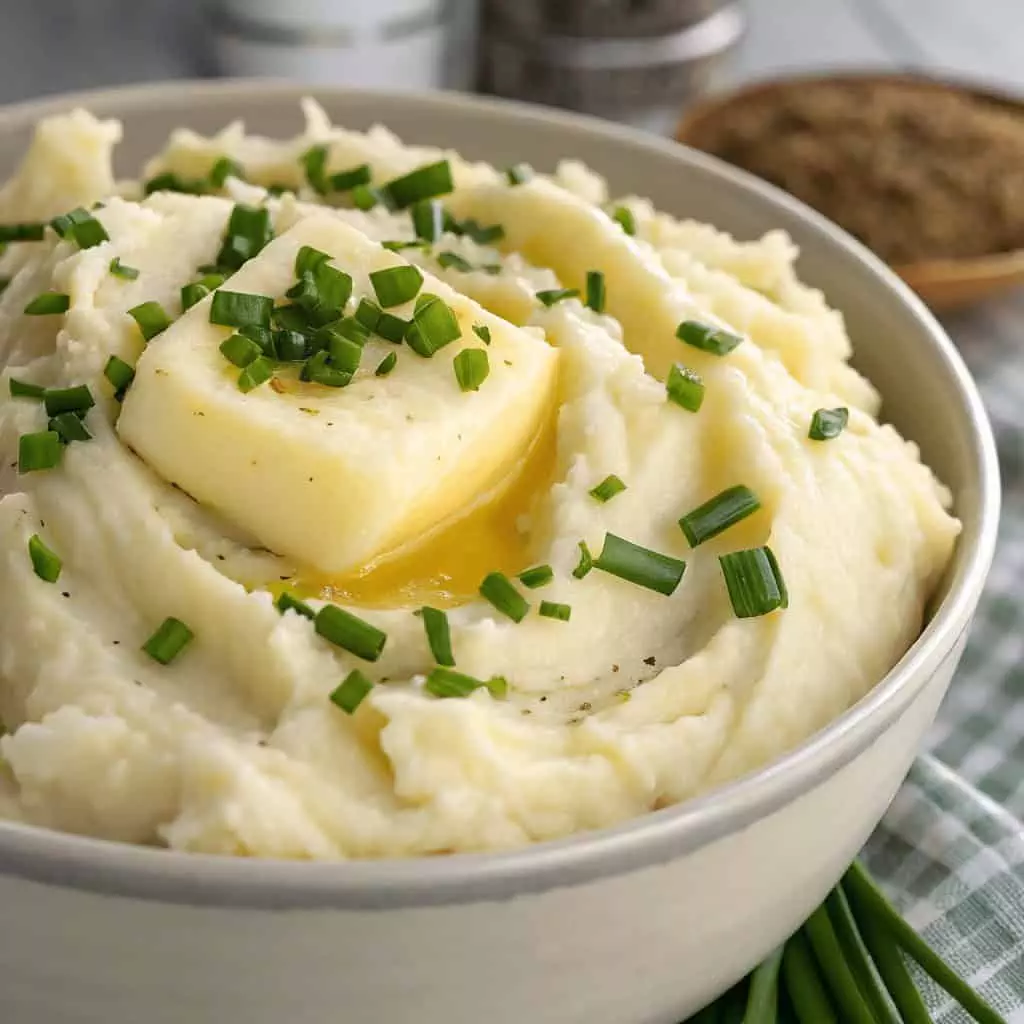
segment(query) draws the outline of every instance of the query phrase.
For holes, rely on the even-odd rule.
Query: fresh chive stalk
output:
[[[743,341],[743,337],[696,320],[686,320],[679,324],[676,331],[677,338],[685,343],[705,352],[718,356],[724,356],[730,353]]]
[[[283,614],[288,611],[293,611],[301,616],[311,620],[315,620],[316,614],[308,604],[287,591],[282,591],[275,602],[275,606],[279,612]]]
[[[474,332],[486,346],[491,344],[491,334],[490,329],[488,326],[481,324],[474,324],[472,328]]]
[[[849,413],[846,407],[838,407],[831,409],[824,408],[816,410],[813,415],[808,434],[809,439],[816,441],[825,441],[833,439],[839,436],[847,426]]]
[[[62,455],[62,445],[59,433],[53,430],[24,434],[19,439],[19,449],[18,470],[20,474],[54,468],[60,463]]]
[[[724,490],[688,513],[678,520],[679,525],[691,547],[696,547],[730,528],[755,512],[761,507],[759,499],[749,488],[743,485],[737,485]]]
[[[579,297],[579,289],[567,288],[549,289],[540,291],[536,293],[537,300],[542,303],[545,307],[550,308],[556,304],[567,299]]]
[[[606,503],[620,493],[627,489],[626,484],[616,475],[610,474],[588,492],[589,494],[598,501],[602,503]]]
[[[386,642],[386,634],[371,624],[332,604],[326,604],[315,614],[315,631],[329,642],[367,661],[373,662],[379,659]]]
[[[352,168],[334,173],[329,179],[331,190],[339,192],[350,191],[358,186],[369,185],[371,180],[371,169],[369,164],[363,164]]]
[[[572,572],[572,576],[577,579],[583,579],[593,568],[595,563],[591,552],[586,542],[581,540],[578,544],[579,555],[577,564]]]
[[[523,585],[529,589],[536,589],[544,586],[552,582],[554,575],[552,567],[546,564],[542,564],[525,570],[518,575],[518,579]]]
[[[194,634],[187,625],[177,618],[168,617],[145,643],[142,648],[151,657],[161,664],[166,665],[174,660],[194,638]]]
[[[126,311],[137,323],[144,338],[147,342],[165,330],[172,323],[171,319],[161,305],[155,301],[146,301]]]
[[[568,622],[571,616],[571,606],[567,604],[542,600],[538,610],[539,614],[543,617],[554,619],[559,621]]]
[[[329,700],[351,716],[373,689],[374,684],[357,669],[349,673],[343,681],[330,695]]]
[[[55,416],[64,412],[72,412],[83,413],[96,404],[88,385],[78,385],[69,388],[53,389],[47,389],[44,394],[44,404],[46,412],[49,416]]]
[[[418,268],[412,265],[401,265],[384,268],[370,273],[369,278],[380,306],[385,309],[401,305],[415,298],[423,284],[422,274]]]
[[[479,588],[480,594],[500,612],[515,622],[521,622],[528,612],[530,605],[526,600],[516,589],[507,576],[500,572],[492,572],[486,576]]]
[[[654,551],[633,543],[612,533],[607,533],[601,554],[593,563],[594,567],[624,580],[667,596],[673,595],[682,578],[687,564],[683,561]]]
[[[395,368],[397,364],[398,358],[397,352],[390,352],[383,358],[377,366],[374,372],[375,376],[382,377],[389,375]]]
[[[456,664],[452,650],[449,624],[447,614],[443,611],[429,606],[425,606],[419,610],[422,617],[429,646],[433,657],[437,664],[442,666],[451,667]]]
[[[775,555],[768,546],[724,554],[718,558],[735,615],[739,618],[758,617],[788,606],[788,593]]]
[[[631,236],[635,236],[637,232],[635,218],[633,213],[628,207],[622,206],[617,206],[611,214],[612,219],[621,227],[625,234]]]
[[[453,191],[454,185],[450,164],[447,159],[418,168],[407,174],[392,180],[384,186],[384,190],[396,209],[404,209],[419,201],[447,194]]]
[[[22,397],[43,400],[46,390],[43,386],[19,380],[12,377],[9,380],[9,392],[12,397]]]
[[[51,291],[42,293],[29,302],[24,309],[24,315],[49,315],[66,313],[70,307],[70,296],[64,293]]]
[[[49,548],[36,533],[30,537],[28,544],[28,551],[35,574],[42,580],[49,583],[55,583],[59,578],[62,568],[62,562],[58,555]]]
[[[458,353],[453,361],[454,372],[459,386],[463,392],[478,391],[489,374],[489,361],[487,353],[484,349],[465,349]]]
[[[691,412],[698,412],[705,397],[705,386],[701,377],[695,372],[678,363],[673,363],[666,380],[666,391],[668,399],[683,408]]]
[[[592,270],[587,272],[586,279],[586,293],[585,305],[597,313],[604,313],[606,300],[606,290],[604,274],[600,271]]]
[[[114,257],[109,264],[109,272],[114,276],[126,280],[134,280],[139,277],[140,271],[136,268],[122,263],[119,257]]]

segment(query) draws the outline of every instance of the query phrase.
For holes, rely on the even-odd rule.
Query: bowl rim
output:
[[[909,705],[940,664],[952,656],[971,619],[994,553],[999,514],[999,477],[994,438],[977,387],[949,337],[920,300],[873,254],[822,216],[771,185],[675,141],[591,117],[518,102],[443,92],[409,93],[307,85],[272,80],[230,79],[221,81],[174,82],[72,93],[14,105],[0,110],[0,132],[29,127],[39,118],[77,106],[91,106],[107,116],[188,101],[316,96],[339,101],[356,97],[382,104],[411,104],[421,109],[476,110],[522,125],[553,122],[571,132],[597,135],[636,151],[658,153],[717,177],[727,187],[754,193],[869,267],[880,288],[895,294],[913,313],[959,397],[977,476],[978,523],[974,543],[960,554],[960,565],[944,599],[913,645],[865,697],[807,740],[767,765],[692,800],[601,829],[507,851],[368,861],[317,862],[238,858],[164,850],[81,836],[0,820],[0,873],[52,886],[173,904],[274,909],[335,908],[372,910],[502,900],[645,869],[686,854],[743,829],[827,780],[866,749]]]

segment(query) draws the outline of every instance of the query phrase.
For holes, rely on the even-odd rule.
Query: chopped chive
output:
[[[46,224],[39,222],[25,222],[27,223],[5,224],[0,225],[0,244],[28,241],[38,241],[43,239]]]
[[[703,380],[697,373],[678,363],[674,363],[670,369],[666,382],[666,391],[668,399],[688,411],[697,412],[700,408],[703,402],[705,394],[705,386]]]
[[[735,615],[739,618],[757,617],[788,606],[788,594],[776,558],[769,547],[762,547],[729,553],[718,557]]]
[[[28,549],[31,561],[35,574],[45,582],[54,583],[59,578],[62,568],[62,562],[58,555],[46,546],[38,534],[33,534],[28,543]]]
[[[37,399],[43,399],[46,389],[40,385],[24,382],[12,377],[9,380],[9,389],[11,397],[23,397]]]
[[[313,146],[302,155],[301,162],[304,168],[306,179],[310,186],[320,195],[326,194],[328,190],[328,183],[326,173],[326,166],[329,154],[328,145],[319,144]]]
[[[222,289],[214,293],[209,312],[209,322],[214,324],[239,327],[249,325],[270,326],[274,299],[268,296],[226,291]]]
[[[488,326],[480,324],[474,324],[472,329],[477,336],[482,340],[485,345],[490,345],[491,341],[491,334],[490,329]]]
[[[276,183],[278,184],[271,184],[266,186],[266,190],[269,196],[279,197],[287,193],[294,193],[294,186],[287,184]]]
[[[386,268],[372,272],[369,277],[380,305],[385,309],[403,304],[415,298],[423,285],[423,276],[419,269],[412,265],[400,265]]]
[[[523,585],[530,589],[535,589],[549,584],[553,579],[554,575],[552,567],[546,564],[542,564],[525,570],[518,575],[518,578]]]
[[[342,388],[348,386],[352,379],[353,374],[343,369],[323,364],[315,364],[308,370],[307,379],[314,383],[333,388]]]
[[[70,298],[67,294],[50,291],[42,293],[29,302],[24,309],[25,315],[43,315],[60,314],[66,312],[70,306]]]
[[[602,552],[594,562],[594,567],[627,581],[667,596],[673,594],[683,576],[686,565],[684,561],[662,554],[635,544],[609,532],[605,538]]]
[[[73,412],[63,412],[49,418],[48,429],[56,431],[60,436],[63,443],[68,444],[74,441],[87,441],[92,439],[92,435],[79,415]]]
[[[332,367],[350,375],[354,375],[359,366],[362,356],[362,346],[358,343],[337,333],[333,333],[330,338],[329,345],[329,350]]]
[[[217,266],[233,270],[239,269],[244,263],[258,254],[273,236],[269,210],[263,207],[257,208],[241,204],[235,204],[229,217],[225,233],[224,241],[216,262]]]
[[[228,176],[244,181],[244,174],[241,164],[229,157],[223,156],[214,163],[209,174],[209,181],[212,186],[217,189],[223,188]]]
[[[480,245],[488,245],[501,240],[505,237],[505,231],[502,225],[498,224],[490,225],[481,225],[474,219],[470,218],[457,225],[457,233],[467,235]]]
[[[11,283],[11,278],[6,276],[0,276],[0,295],[4,292]]]
[[[437,296],[425,292],[417,302],[412,325],[406,333],[406,342],[417,354],[428,358],[441,348],[461,337],[461,328],[454,312],[446,303]],[[477,373],[481,370],[477,361]]]
[[[378,306],[370,300],[362,298],[359,302],[354,315],[356,320],[366,328],[371,333],[376,331],[382,312]]]
[[[404,209],[419,201],[450,193],[454,187],[450,164],[447,159],[418,168],[387,183],[384,188],[396,208]]]
[[[121,262],[120,257],[114,257],[109,264],[109,270],[112,275],[125,280],[134,280],[139,277],[140,271],[136,268],[126,265]]]
[[[478,269],[489,275],[494,276],[501,274],[503,269],[500,264],[483,264]]]
[[[110,355],[104,369],[104,376],[113,386],[115,390],[115,396],[120,402],[135,376],[135,369],[129,364],[115,355]]]
[[[520,163],[508,167],[505,172],[506,180],[510,186],[514,186],[524,184],[532,178],[533,174],[532,169],[527,165]]]
[[[436,242],[444,232],[444,209],[439,200],[435,199],[420,200],[412,206],[411,213],[412,222],[416,236],[430,243]]]
[[[205,190],[203,181],[186,180],[172,172],[164,172],[157,175],[145,183],[144,190],[146,195],[161,191],[169,191],[190,194],[202,194]]]
[[[396,253],[412,249],[418,249],[424,251],[430,248],[430,243],[420,238],[414,239],[405,239],[387,240],[379,243],[383,248]]]
[[[274,325],[280,328],[305,333],[311,329],[306,312],[298,306],[294,305],[276,306],[272,311],[271,318]],[[246,326],[243,331],[249,330]]]
[[[577,298],[580,294],[578,289],[564,288],[559,289],[553,289],[543,290],[536,293],[536,297],[544,306],[549,308],[558,303],[567,299],[573,298]]]
[[[606,291],[604,274],[600,271],[591,270],[586,273],[586,306],[598,314],[603,313],[605,309],[606,297]]]
[[[321,264],[327,262],[331,258],[329,254],[312,246],[304,245],[298,250],[294,263],[294,270],[296,277],[301,278],[303,274],[314,269]]]
[[[274,333],[269,328],[258,325],[247,325],[240,327],[237,333],[257,343],[260,347],[264,355],[271,356],[275,355]]]
[[[832,409],[817,409],[813,415],[808,435],[811,440],[818,441],[825,441],[833,439],[843,432],[848,422],[849,413],[847,407],[839,407]]]
[[[437,667],[430,672],[424,684],[425,691],[439,698],[463,698],[483,687],[491,688],[488,682],[473,677],[453,670],[447,667]]]
[[[166,665],[173,661],[194,638],[193,632],[181,620],[168,616],[153,635],[147,640],[142,649],[160,664]]]
[[[238,377],[237,386],[243,393],[247,393],[269,380],[273,375],[274,366],[266,356],[260,356],[245,366]]]
[[[582,579],[591,571],[594,566],[594,560],[587,544],[582,540],[578,542],[579,556],[577,564],[572,572],[572,576],[577,579]]]
[[[463,392],[478,391],[489,374],[489,361],[487,352],[482,349],[465,349],[456,355],[453,361],[454,372],[459,386]]]
[[[286,329],[278,329],[272,333],[272,353],[280,362],[300,362],[309,356],[309,345],[307,337],[303,333]],[[267,352],[261,348],[264,354],[272,354]]]
[[[363,164],[343,171],[334,173],[329,180],[331,189],[338,192],[349,191],[359,186],[369,185],[371,178],[371,169],[369,164]]]
[[[316,614],[312,608],[305,602],[299,599],[287,591],[282,591],[275,602],[275,606],[279,612],[283,614],[288,611],[293,611],[302,616],[310,620],[315,620]]]
[[[350,672],[339,686],[333,690],[329,696],[330,701],[348,714],[353,714],[375,685],[357,669]]]
[[[93,215],[83,208],[80,207],[54,218],[50,224],[61,238],[72,240],[82,249],[90,248],[109,240],[109,236],[103,226]]]
[[[62,446],[60,435],[55,431],[48,431],[25,434],[19,438],[19,450],[18,471],[22,474],[56,467],[61,462]]]
[[[698,349],[717,356],[725,356],[735,349],[743,340],[742,336],[727,331],[695,320],[686,320],[679,324],[676,331],[676,335],[678,339]]]
[[[367,661],[376,661],[380,656],[386,642],[386,634],[371,624],[332,604],[326,604],[317,613],[315,619],[315,631],[329,642]]]
[[[155,301],[146,301],[126,311],[137,323],[145,340],[148,341],[162,332],[172,323],[171,319],[160,304]]]
[[[542,600],[539,609],[539,615],[565,622],[569,621],[571,616],[571,606],[568,604],[553,602]]]
[[[209,291],[213,291],[222,285],[226,279],[224,274],[217,272],[206,272],[196,283],[207,289]]]
[[[635,217],[632,211],[628,207],[622,206],[618,206],[611,214],[612,219],[619,224],[623,231],[630,236],[635,236],[637,232]]]
[[[625,483],[616,475],[610,474],[596,486],[589,491],[590,495],[600,502],[605,503],[626,489]]]
[[[474,269],[471,263],[459,254],[449,251],[443,251],[437,255],[437,262],[442,268],[449,269],[455,269],[461,272],[470,272]]]
[[[356,208],[365,211],[370,210],[385,201],[379,189],[373,188],[368,185],[357,185],[351,191],[351,196],[353,204]]]
[[[398,357],[397,352],[390,352],[379,363],[375,370],[375,375],[379,377],[384,377],[391,373],[394,369],[397,363]]]
[[[54,416],[64,412],[83,412],[94,406],[95,402],[88,385],[78,385],[69,388],[55,389],[47,389],[44,394],[44,404],[47,415]]]
[[[198,282],[194,282],[182,286],[180,293],[181,297],[182,312],[186,311],[210,294],[210,289]]]
[[[451,645],[450,630],[447,616],[445,612],[425,605],[420,609],[431,654],[438,665],[450,667],[456,665]]]
[[[263,355],[263,350],[257,342],[240,334],[233,334],[222,342],[219,347],[221,352],[229,362],[239,368],[244,368]]]
[[[529,609],[530,605],[503,573],[493,572],[486,576],[479,588],[479,593],[500,612],[517,623],[525,617]]]
[[[411,322],[386,312],[382,312],[374,332],[383,339],[396,343],[401,343],[411,326]]]
[[[737,485],[726,489],[680,518],[678,522],[691,547],[696,547],[723,532],[758,510],[761,506],[759,499],[750,489],[743,485]]]

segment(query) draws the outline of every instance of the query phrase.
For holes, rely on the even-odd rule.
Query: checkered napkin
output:
[[[1003,477],[1004,500],[1000,539],[993,569],[961,665],[929,740],[930,754],[920,758],[864,854],[865,863],[924,939],[1014,1024],[1024,1024],[1024,651],[1024,293],[950,320],[947,325],[980,385],[996,434]],[[918,979],[937,1024],[966,1024],[971,1019],[925,979]]]

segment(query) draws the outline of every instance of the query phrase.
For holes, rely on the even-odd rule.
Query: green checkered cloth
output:
[[[1003,476],[1004,503],[999,548],[962,663],[927,744],[931,754],[921,757],[863,856],[868,867],[923,937],[1014,1024],[1024,1024],[1024,803],[1024,369],[1024,293],[950,320],[947,324],[979,383],[995,430]],[[967,1024],[971,1019],[925,979],[919,980],[938,1024]]]

